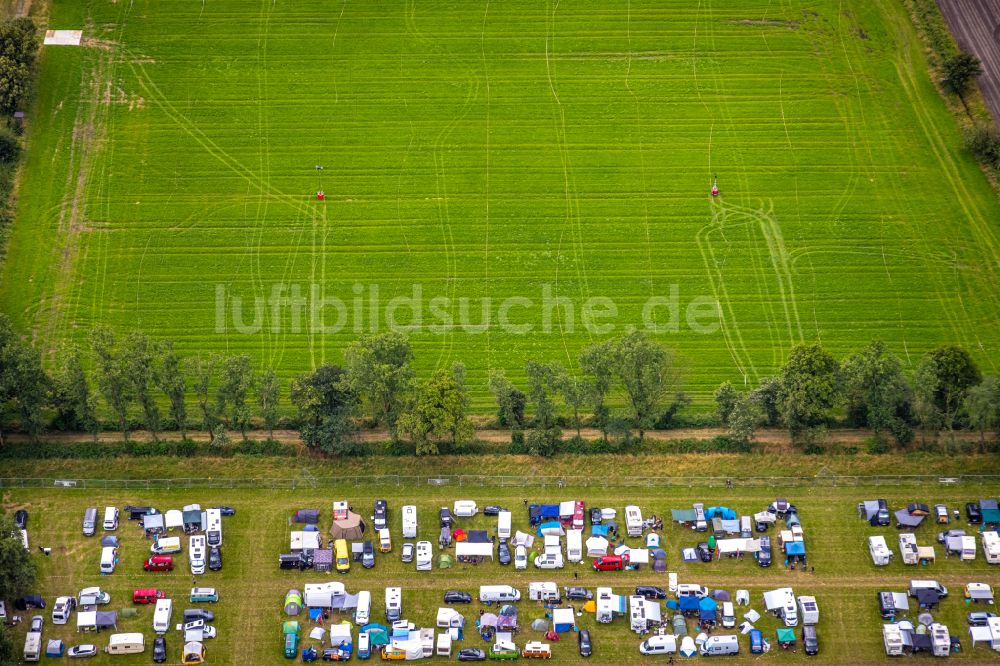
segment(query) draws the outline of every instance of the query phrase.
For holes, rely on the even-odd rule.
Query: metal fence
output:
[[[596,474],[592,476],[534,476],[453,475],[443,476],[387,475],[320,477],[305,475],[295,478],[182,478],[144,479],[0,478],[0,488],[134,489],[155,490],[182,488],[216,488],[289,490],[377,486],[388,487],[438,486],[503,488],[518,487],[547,488],[635,488],[654,489],[658,487],[683,488],[724,488],[728,487],[757,488],[878,486],[889,487],[904,486],[991,485],[1000,489],[1000,475],[967,475],[947,477],[924,475],[835,476],[831,475],[772,477],[718,477],[662,476],[608,477]]]

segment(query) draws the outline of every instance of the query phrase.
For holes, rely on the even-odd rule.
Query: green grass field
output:
[[[690,392],[703,404],[718,382],[772,374],[794,342],[817,340],[839,355],[881,337],[912,368],[922,352],[941,343],[961,343],[989,370],[996,369],[1000,322],[996,197],[961,144],[958,129],[930,82],[916,36],[901,5],[890,0],[505,2],[184,2],[52,0],[48,27],[85,29],[85,47],[44,47],[15,224],[0,281],[0,307],[50,352],[100,323],[174,339],[184,352],[248,353],[286,378],[323,361],[340,361],[342,348],[373,327],[369,304],[376,284],[383,331],[389,301],[420,289],[422,319],[411,335],[420,372],[458,360],[467,364],[477,409],[486,410],[485,374],[500,365],[518,379],[526,357],[574,364],[581,347],[632,326],[659,326],[653,337],[681,352]],[[605,333],[584,325],[582,310],[593,297],[610,299],[618,310]],[[312,285],[345,304],[322,309],[330,333],[311,328]],[[528,335],[500,322],[502,302],[516,296],[508,323],[535,327]],[[460,323],[481,324],[484,299],[489,299],[490,325],[476,331]],[[242,299],[243,333],[233,321],[233,297]],[[689,306],[703,313],[704,329],[689,322]],[[545,293],[573,305],[544,308]],[[318,164],[326,201],[317,202]],[[714,173],[723,195],[708,196]],[[397,322],[413,323],[405,305]],[[255,299],[263,299],[257,328]]]
[[[965,564],[945,557],[937,546],[939,561],[930,567],[905,567],[898,561],[885,568],[874,568],[867,555],[865,536],[882,532],[894,550],[898,548],[893,528],[875,530],[857,517],[853,505],[862,498],[887,497],[894,508],[908,501],[946,502],[953,507],[992,491],[980,486],[872,488],[738,488],[734,490],[693,488],[642,489],[619,487],[538,491],[524,489],[425,487],[344,487],[342,491],[277,491],[162,489],[157,491],[24,489],[5,489],[3,509],[29,508],[31,544],[53,547],[50,559],[34,553],[42,574],[38,590],[49,599],[96,583],[112,593],[111,609],[128,608],[133,587],[157,586],[169,592],[179,610],[189,605],[184,598],[192,583],[184,554],[179,569],[167,574],[147,574],[140,569],[149,547],[133,523],[124,521],[117,532],[123,541],[119,571],[107,578],[98,576],[99,546],[96,539],[80,535],[80,521],[84,507],[152,502],[162,510],[197,501],[206,506],[223,502],[237,507],[238,515],[224,521],[224,569],[198,578],[198,585],[218,587],[222,598],[215,608],[220,636],[207,642],[209,663],[281,664],[282,599],[288,588],[334,579],[343,581],[349,590],[369,589],[374,594],[373,619],[383,618],[382,588],[393,583],[403,587],[404,615],[419,626],[432,626],[443,590],[460,589],[476,593],[480,584],[509,583],[526,590],[528,581],[552,580],[562,585],[611,585],[622,594],[636,584],[666,585],[667,576],[649,571],[596,574],[585,563],[562,570],[517,572],[494,563],[421,573],[398,561],[401,538],[399,508],[406,503],[418,504],[421,537],[434,540],[437,508],[461,497],[504,504],[514,511],[514,529],[528,529],[521,499],[548,501],[584,496],[590,506],[615,506],[620,512],[626,502],[636,502],[647,514],[669,515],[669,508],[686,508],[693,501],[732,506],[741,513],[758,511],[784,490],[801,511],[813,573],[786,570],[779,559],[770,569],[759,569],[752,560],[680,564],[677,549],[700,541],[702,536],[669,524],[664,533],[669,571],[678,571],[681,582],[695,582],[732,592],[741,587],[752,591],[752,607],[761,610],[760,592],[791,584],[798,594],[814,594],[819,600],[821,655],[813,659],[776,649],[766,657],[750,656],[745,639],[741,644],[741,656],[726,663],[870,663],[884,661],[875,592],[881,589],[904,591],[911,577],[935,577],[952,591],[935,616],[963,639],[964,654],[950,661],[989,662],[996,654],[983,646],[971,651],[964,617],[970,607],[961,600],[963,584],[978,580],[1000,586],[1000,575],[981,558]],[[356,566],[346,575],[278,571],[275,556],[288,547],[289,517],[295,508],[316,507],[324,509],[323,531],[328,528],[330,503],[335,499],[348,499],[362,515],[369,515],[373,498],[386,496],[390,503],[394,553],[379,557],[372,571]],[[593,630],[594,664],[665,663],[666,659],[641,659],[638,652],[639,637],[629,631],[626,617],[610,625],[596,625],[591,616],[583,616],[578,625]],[[71,643],[93,641],[95,637],[77,635],[74,623],[61,628],[50,624],[47,610],[44,637],[61,637]],[[138,618],[120,621],[119,631],[143,631],[151,642],[151,608],[140,608]],[[554,644],[554,661],[579,664],[574,635]],[[525,626],[544,612],[537,604],[525,600],[518,604],[520,623]],[[149,663],[149,653],[133,658],[99,658],[95,663]],[[495,520],[481,516],[458,524],[495,530]],[[917,532],[920,544],[933,542],[936,525],[923,525]],[[167,635],[172,664],[177,662],[180,643],[175,631]],[[773,638],[778,621],[768,615],[757,625]],[[538,636],[528,628],[517,635],[518,645]],[[487,646],[470,631],[463,646]],[[481,606],[474,604],[463,610],[471,623]],[[20,649],[24,628],[22,624],[15,635]],[[95,642],[107,644],[103,633]]]

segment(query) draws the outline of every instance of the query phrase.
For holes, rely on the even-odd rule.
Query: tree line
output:
[[[875,450],[882,450],[889,445],[888,435],[904,446],[913,440],[917,428],[923,437],[944,431],[954,437],[955,429],[964,428],[979,432],[981,442],[985,442],[985,433],[1000,428],[1000,375],[992,374],[984,377],[968,353],[958,346],[941,346],[924,354],[911,375],[907,374],[901,361],[880,341],[875,341],[840,362],[818,344],[795,346],[777,376],[763,379],[754,389],[741,392],[729,382],[723,383],[714,393],[719,421],[728,427],[730,437],[738,441],[750,441],[759,426],[784,426],[794,442],[807,446],[819,443],[829,425],[842,422],[851,427],[869,427],[873,433]]]

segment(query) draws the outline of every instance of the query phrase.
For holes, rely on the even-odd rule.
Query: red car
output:
[[[149,571],[173,571],[173,561],[172,556],[166,555],[164,556],[152,556],[145,561],[143,565],[144,570]]]
[[[622,570],[629,560],[627,555],[622,556],[614,555],[604,555],[593,560],[593,567],[595,571],[617,571]]]
[[[133,603],[140,604],[151,604],[156,602],[157,600],[165,598],[164,592],[155,588],[144,588],[142,589],[134,589],[133,594]]]

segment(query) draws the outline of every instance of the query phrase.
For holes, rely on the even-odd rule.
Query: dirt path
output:
[[[665,441],[689,439],[706,441],[726,433],[726,429],[715,427],[703,428],[686,428],[646,432],[647,439],[655,441]],[[830,429],[825,440],[830,443],[851,444],[862,443],[873,434],[867,429],[843,429]],[[759,430],[755,441],[761,444],[780,446],[791,445],[787,430],[770,428]],[[54,432],[43,435],[42,441],[57,443],[84,443],[93,440],[89,434]],[[476,439],[484,442],[502,444],[510,441],[510,431],[494,429],[476,429]],[[280,443],[297,444],[301,442],[297,430],[274,430],[273,438]],[[361,433],[362,442],[380,442],[390,440],[386,430],[366,430]],[[122,441],[121,435],[113,431],[100,433],[98,441],[108,443]],[[188,431],[188,439],[199,442],[209,442],[209,437],[204,431]],[[978,433],[958,432],[954,435],[957,441],[979,441]],[[151,435],[145,431],[130,432],[130,440],[144,442],[152,440]],[[599,439],[601,434],[597,429],[585,428],[580,431],[583,438],[589,440]],[[252,430],[247,433],[248,439],[263,440],[267,438],[267,432],[263,430]],[[12,434],[5,436],[8,442],[29,442],[28,436],[23,434]],[[162,432],[159,439],[179,440],[179,432]],[[563,438],[568,439],[575,435],[575,429],[563,429]],[[230,432],[230,437],[235,441],[241,437],[240,432]]]
[[[972,53],[981,60],[984,73],[977,79],[984,98],[996,122],[1000,123],[1000,4],[995,0],[938,0],[938,4],[947,23],[958,44],[963,50]]]

